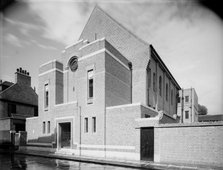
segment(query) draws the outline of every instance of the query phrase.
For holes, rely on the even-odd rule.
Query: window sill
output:
[[[93,104],[93,98],[88,98],[87,100],[87,104]]]

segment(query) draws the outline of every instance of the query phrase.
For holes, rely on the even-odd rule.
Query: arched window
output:
[[[153,90],[155,93],[156,89],[156,73],[153,73]]]
[[[166,84],[166,101],[168,101],[168,95],[169,91],[168,84]]]
[[[162,96],[162,78],[163,77],[159,76],[159,95]]]
[[[151,70],[150,67],[147,71],[147,75],[148,87],[149,89],[151,86]]]
[[[173,89],[171,89],[171,105],[173,105]]]

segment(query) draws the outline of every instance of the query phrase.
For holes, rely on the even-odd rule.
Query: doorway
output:
[[[71,148],[71,122],[66,122],[64,123],[59,123],[59,148]]]
[[[141,138],[140,141],[140,148],[141,160],[153,161],[154,159],[154,128],[152,127],[148,128],[141,128],[140,137]]]

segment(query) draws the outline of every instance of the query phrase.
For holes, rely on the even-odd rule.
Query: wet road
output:
[[[93,170],[125,170],[130,169],[132,168],[128,168],[113,166],[96,164],[71,161],[55,159],[45,158],[32,156],[20,155],[15,155],[3,154],[5,155],[0,154],[0,170],[21,170],[19,169],[26,170]]]

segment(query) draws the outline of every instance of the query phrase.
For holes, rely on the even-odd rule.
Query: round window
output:
[[[72,56],[68,62],[68,65],[71,70],[72,72],[73,70],[73,72],[77,70],[78,66],[78,57],[77,56],[73,56],[73,58]]]

